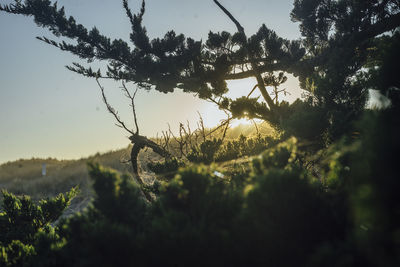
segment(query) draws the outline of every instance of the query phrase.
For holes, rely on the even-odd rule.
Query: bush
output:
[[[196,163],[202,163],[209,164],[214,161],[215,156],[220,147],[222,143],[222,141],[223,140],[214,138],[215,139],[210,140],[206,140],[202,143],[201,143],[199,147],[193,147],[191,152],[189,153],[187,157],[189,161]]]
[[[21,264],[47,266],[111,266],[115,265],[160,266],[203,266],[207,265],[254,266],[374,266],[382,264],[394,267],[399,260],[397,247],[399,227],[399,220],[396,211],[399,207],[397,192],[399,188],[395,158],[400,144],[396,140],[399,130],[393,113],[386,112],[378,114],[367,113],[365,119],[354,129],[361,134],[345,138],[329,147],[318,166],[319,174],[314,176],[304,168],[299,159],[300,150],[296,137],[269,147],[258,157],[251,159],[252,170],[233,165],[226,171],[216,172],[214,166],[191,165],[178,169],[176,175],[171,179],[157,183],[157,194],[152,203],[146,202],[142,192],[129,175],[123,175],[95,164],[89,164],[89,172],[96,195],[92,205],[83,213],[60,221],[58,227],[50,227],[49,222],[57,218],[69,197],[43,202],[36,206],[26,197],[19,198],[5,193],[5,211],[0,215],[2,230],[0,256],[1,263],[6,266],[16,266]],[[248,139],[241,138],[242,148],[249,145]],[[11,220],[19,223],[10,224]]]
[[[65,209],[70,203],[71,199],[76,195],[77,189],[73,189],[65,194],[60,194],[54,198],[43,200],[36,204],[27,196],[18,197],[3,190],[3,203],[2,208],[4,211],[0,213],[0,262],[4,266],[32,266],[36,258],[42,256],[37,254],[37,251],[45,250],[46,251],[50,250],[50,246],[44,248],[42,243],[38,242],[43,235],[51,235],[54,229],[51,225],[60,217]]]
[[[259,135],[255,138],[248,138],[242,135],[241,134],[237,140],[229,141],[220,148],[215,158],[215,161],[218,162],[231,160],[246,156],[251,156],[259,154],[269,147],[270,147],[277,143],[278,141],[269,136],[263,137]]]
[[[327,119],[327,115],[325,111],[321,108],[313,105],[310,101],[302,101],[298,99],[289,107],[285,118],[282,120],[281,125],[282,129],[284,130],[285,136],[295,136],[298,138],[320,143],[321,146],[326,140],[324,140],[325,132],[328,127]]]
[[[152,171],[157,174],[161,174],[164,178],[170,179],[174,177],[179,167],[182,167],[186,164],[182,161],[178,159],[174,157],[170,159],[166,159],[164,162],[148,163],[148,168]]]
[[[333,233],[336,227],[332,215],[332,211],[322,197],[319,188],[310,183],[307,178],[299,171],[295,171],[272,169],[254,178],[255,182],[247,191],[245,209],[243,209],[238,231],[241,242],[238,251],[246,251],[242,264],[256,265],[291,266],[305,266],[310,256],[318,246],[325,242],[329,242],[334,239]]]

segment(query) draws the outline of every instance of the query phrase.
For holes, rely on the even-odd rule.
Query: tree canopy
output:
[[[68,68],[85,76],[107,78],[132,82],[145,89],[154,89],[164,93],[173,92],[177,87],[186,92],[196,93],[200,98],[212,100],[224,109],[235,109],[238,116],[243,114],[242,104],[252,105],[250,117],[267,118],[273,110],[277,110],[277,105],[267,91],[266,86],[272,85],[261,75],[278,71],[283,71],[295,73],[294,63],[298,62],[303,56],[305,51],[301,46],[300,41],[291,41],[281,38],[273,31],[262,25],[257,33],[249,37],[246,36],[241,25],[218,1],[214,1],[229,17],[237,26],[239,32],[232,34],[227,32],[209,33],[208,39],[204,42],[194,40],[181,34],[177,34],[172,30],[166,33],[164,37],[150,40],[142,21],[145,11],[145,4],[143,0],[141,10],[135,15],[129,7],[127,0],[121,1],[131,24],[130,44],[120,39],[113,40],[101,34],[96,27],[90,30],[77,23],[73,17],[67,17],[63,8],[58,8],[57,4],[47,0],[28,0],[23,3],[17,0],[14,4],[1,6],[0,9],[11,13],[33,16],[36,24],[49,29],[57,37],[62,36],[76,42],[57,42],[46,37],[37,37],[42,41],[79,56],[90,63],[94,60],[104,60],[108,63],[106,72],[96,71],[75,62]],[[265,104],[260,103],[248,97],[236,102],[224,96],[228,90],[226,80],[242,79],[254,76],[257,80],[257,86],[261,93]]]
[[[49,29],[56,37],[66,37],[68,41],[56,41],[43,36],[38,39],[76,55],[90,63],[94,60],[107,61],[107,70],[94,70],[89,66],[74,63],[67,69],[89,77],[106,78],[133,83],[141,88],[169,93],[177,89],[197,94],[200,98],[210,100],[236,117],[259,118],[281,127],[283,122],[296,112],[295,108],[290,108],[287,102],[278,102],[278,94],[284,92],[277,87],[286,80],[283,73],[290,73],[299,77],[302,88],[310,92],[309,104],[316,105],[325,110],[324,120],[329,122],[345,117],[350,120],[362,110],[365,102],[367,89],[365,85],[352,79],[368,66],[372,70],[371,52],[376,46],[376,37],[386,32],[395,30],[400,24],[399,2],[395,0],[381,1],[376,0],[364,1],[336,0],[296,0],[291,15],[293,21],[300,22],[300,29],[304,39],[300,40],[288,40],[280,37],[265,25],[262,25],[256,33],[248,37],[240,23],[218,0],[213,1],[236,26],[237,32],[210,32],[206,41],[198,41],[170,30],[161,38],[150,39],[142,22],[145,14],[145,0],[136,14],[130,9],[127,0],[121,2],[131,25],[130,43],[120,39],[111,39],[101,34],[97,28],[88,29],[75,21],[74,17],[66,15],[64,8],[49,0],[26,0],[7,5],[0,5],[0,10],[33,17],[36,24]],[[227,81],[247,78],[254,77],[257,82],[252,90],[243,93],[243,97],[231,99],[225,95],[229,91]],[[256,88],[261,93],[262,99],[250,96]],[[275,89],[271,92],[267,92],[268,85]],[[336,129],[340,133],[344,129]]]
[[[384,50],[380,44],[384,38],[384,43],[390,47],[398,41],[398,32],[393,34],[400,25],[400,2],[395,0],[382,1],[374,0],[295,0],[291,16],[293,21],[300,22],[300,29],[304,39],[303,44],[308,53],[304,56],[303,72],[299,75],[302,86],[312,92],[317,105],[326,108],[326,120],[331,121],[333,138],[341,135],[349,123],[357,117],[364,108],[366,98],[368,93],[368,89],[373,88],[381,90],[384,94],[392,86],[397,84],[393,81],[383,86],[371,84],[373,73],[384,66],[393,63],[383,63],[383,57],[376,54],[378,50],[380,54]],[[384,75],[384,79],[391,80],[390,75]],[[395,58],[390,59],[393,61],[400,60]],[[395,55],[392,50],[391,55]]]

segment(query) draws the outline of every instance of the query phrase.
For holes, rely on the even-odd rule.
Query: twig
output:
[[[248,99],[250,96],[255,90],[258,86],[258,84],[256,84],[247,96]]]
[[[208,136],[210,133],[206,135],[206,129],[205,128],[203,119],[200,113],[201,112],[197,112],[199,115],[200,119],[198,124],[200,132],[201,132],[203,138],[203,142],[207,141],[206,140],[206,136]]]
[[[230,121],[234,118],[230,117],[229,118],[225,120],[218,126],[209,132],[206,136],[208,136],[220,129],[222,127],[228,124],[229,126]]]
[[[169,150],[169,146],[170,136],[168,132],[166,131],[162,131],[163,138],[164,140],[164,144],[160,146],[164,149],[168,151]]]
[[[112,114],[118,123],[117,126],[122,128],[126,130],[128,132],[133,135],[134,133],[133,131],[128,129],[125,124],[120,118],[118,115],[116,110],[109,104],[105,94],[104,88],[101,85],[97,77],[96,80],[96,81],[101,91],[103,102],[104,102],[106,106],[108,111]]]
[[[130,98],[131,102],[131,105],[134,118],[134,121],[136,129],[136,134],[139,134],[139,129],[138,125],[136,112],[135,108],[134,99],[137,93],[138,89],[137,87],[133,95],[131,95],[124,82],[122,82],[122,88],[128,98]]]
[[[224,130],[223,135],[221,140],[223,141],[225,139],[228,128],[229,130],[230,124],[230,120],[233,118],[227,117],[229,118],[225,121],[227,121],[226,126]]]
[[[252,123],[253,122],[257,132],[257,136],[260,135],[259,129],[254,119],[252,119]]]

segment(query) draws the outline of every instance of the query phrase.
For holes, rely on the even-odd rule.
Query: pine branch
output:
[[[272,112],[275,112],[276,108],[276,106],[265,87],[261,74],[262,73],[259,69],[258,65],[253,54],[249,52],[251,51],[248,47],[248,41],[246,40],[244,47],[248,56],[250,60],[253,74],[256,79],[258,83],[258,87],[264,99],[267,103],[269,108]],[[246,39],[247,38],[245,34],[244,29],[240,24],[232,15],[229,11],[224,8],[217,0],[213,0],[223,12],[233,21],[237,28],[240,34],[242,34],[245,38]]]
[[[242,33],[244,36],[244,29],[241,25],[233,16],[226,8],[219,3],[219,1],[215,0],[213,0],[216,5],[229,17],[236,26],[239,33]]]

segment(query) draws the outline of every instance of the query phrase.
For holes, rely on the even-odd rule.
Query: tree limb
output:
[[[109,104],[105,94],[104,88],[101,85],[97,77],[96,80],[96,81],[101,91],[103,102],[104,102],[106,106],[108,111],[112,114],[118,123],[119,126],[124,129],[128,132],[133,135],[134,133],[133,131],[128,129],[124,123],[120,118],[118,115],[116,110]]]
[[[134,134],[139,134],[139,129],[138,125],[136,112],[135,108],[134,99],[138,90],[138,88],[137,87],[133,95],[132,96],[126,86],[124,81],[122,81],[122,88],[126,95],[131,101],[131,105],[134,118],[135,128],[136,126],[136,133]]]
[[[233,16],[226,8],[219,3],[219,1],[215,0],[213,0],[216,5],[229,17],[236,26],[239,32],[243,34],[244,34],[244,29],[241,25]]]
[[[229,11],[220,4],[217,0],[213,0],[222,11],[233,21],[237,28],[239,33],[240,33],[244,36],[246,40],[245,47],[247,54],[250,60],[253,74],[256,79],[258,83],[258,87],[264,99],[267,103],[270,110],[274,113],[274,112],[276,108],[275,104],[270,96],[267,91],[263,81],[259,67],[254,57],[250,52],[248,48],[248,43],[247,38],[245,34],[244,29],[240,24],[232,15]]]
[[[248,99],[250,96],[258,86],[258,84],[256,84],[252,89],[248,95],[247,96]]]

